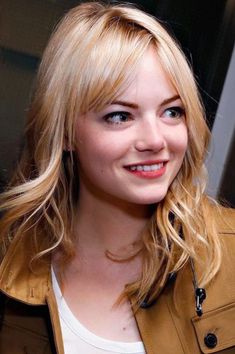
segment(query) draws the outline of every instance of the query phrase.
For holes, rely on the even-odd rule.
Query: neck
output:
[[[139,243],[141,239],[141,235],[145,228],[147,223],[150,218],[153,211],[153,206],[137,205],[118,200],[111,196],[88,194],[84,196],[82,190],[81,191],[75,219],[74,231],[77,238],[77,250],[87,255],[96,256],[103,256],[107,251],[116,254],[129,254],[130,250],[133,251],[139,247]]]

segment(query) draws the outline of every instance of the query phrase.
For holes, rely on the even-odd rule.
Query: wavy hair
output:
[[[205,120],[204,112],[192,72],[183,53],[176,42],[155,18],[130,5],[106,5],[99,2],[88,2],[71,9],[56,28],[44,53],[37,77],[35,92],[29,109],[25,139],[25,144],[17,170],[8,188],[1,196],[1,208],[4,212],[0,225],[2,247],[4,253],[13,238],[31,237],[35,244],[35,257],[40,257],[50,253],[59,247],[67,259],[72,259],[74,239],[71,231],[74,209],[79,193],[77,182],[76,157],[71,153],[63,150],[72,151],[75,144],[75,124],[77,115],[93,110],[98,110],[114,100],[129,84],[139,62],[150,45],[154,47],[162,65],[184,105],[188,135],[188,147],[180,171],[171,185],[165,198],[157,204],[156,211],[151,220],[148,232],[143,235],[143,271],[140,279],[126,288],[125,294],[137,296],[138,301],[142,301],[148,295],[150,301],[155,298],[163,277],[171,272],[178,271],[190,258],[198,260],[198,250],[203,247],[207,253],[200,282],[203,285],[210,281],[218,271],[221,261],[221,248],[215,225],[211,216],[211,202],[204,194],[206,179],[204,164],[209,138],[209,133]],[[170,258],[170,267],[165,266]]]

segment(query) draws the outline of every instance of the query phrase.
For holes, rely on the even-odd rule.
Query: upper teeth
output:
[[[148,165],[140,165],[130,166],[130,170],[133,171],[137,170],[138,171],[154,171],[158,170],[163,167],[163,162],[162,162],[158,164]]]

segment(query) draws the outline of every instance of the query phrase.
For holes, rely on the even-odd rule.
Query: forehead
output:
[[[167,71],[167,66],[159,55],[159,49],[156,43],[150,41],[150,45],[140,47],[139,51],[125,47],[120,56],[114,55],[113,53],[109,56],[106,52],[106,60],[99,58],[98,62],[94,63],[90,72],[89,66],[82,76],[86,76],[87,80],[84,80],[85,86],[83,84],[80,97],[80,101],[82,105],[80,113],[85,113],[89,111],[101,111],[103,108],[124,95],[131,94],[132,96],[140,91],[149,93],[149,90],[159,90],[154,94],[164,97],[175,95],[178,91],[174,85],[169,70]]]
[[[129,85],[124,85],[120,87],[120,92],[117,96],[117,100],[118,99],[133,101],[137,100],[149,102],[151,98],[156,101],[156,105],[160,101],[177,95],[178,93],[176,89],[173,85],[169,75],[165,70],[162,65],[160,60],[154,47],[149,47],[146,51],[129,79]]]

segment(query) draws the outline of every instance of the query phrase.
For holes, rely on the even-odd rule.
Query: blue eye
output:
[[[107,123],[112,124],[121,124],[126,122],[130,120],[130,113],[126,112],[125,112],[119,111],[121,112],[112,112],[104,116],[104,119]]]
[[[185,110],[181,107],[169,107],[171,108],[167,108],[164,112],[164,116],[168,118],[180,118],[185,115]]]

